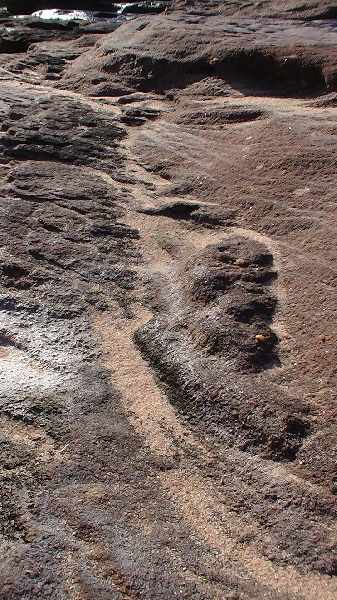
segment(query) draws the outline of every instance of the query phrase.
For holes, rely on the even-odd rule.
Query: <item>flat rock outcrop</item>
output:
[[[279,93],[297,94],[303,92],[336,91],[336,63],[335,28],[328,22],[319,24],[285,20],[270,21],[262,19],[256,19],[215,16],[182,17],[174,13],[165,18],[159,17],[132,22],[121,26],[110,36],[97,43],[93,50],[69,66],[64,77],[65,84],[95,94],[104,93],[109,96],[108,87],[121,81],[141,91],[155,90],[159,92],[177,87],[184,87],[188,84],[212,76],[237,85],[248,84]],[[84,67],[86,75],[81,77]],[[101,75],[99,82],[97,72]],[[101,88],[103,80],[106,84]]]

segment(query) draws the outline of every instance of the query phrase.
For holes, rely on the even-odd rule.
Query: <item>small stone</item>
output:
[[[321,342],[325,342],[326,340],[326,338],[324,334],[320,334],[322,335],[319,335],[319,339]]]
[[[235,265],[240,266],[245,266],[245,264],[246,264],[244,259],[239,258],[234,261],[234,263]]]
[[[255,337],[256,341],[258,342],[262,342],[262,343],[266,341],[266,336],[265,336],[261,334],[257,334]]]

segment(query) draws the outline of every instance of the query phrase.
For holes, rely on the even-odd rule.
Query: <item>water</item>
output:
[[[89,21],[94,20],[94,18],[89,11],[79,10],[73,10],[51,9],[44,9],[33,12],[31,16],[47,20],[60,20],[64,21],[73,20],[78,20]]]
[[[128,9],[135,5],[131,3],[122,3],[120,4],[113,4],[114,9],[113,12],[109,12],[65,9],[44,9],[36,11],[31,14],[32,17],[48,20],[74,21],[88,21],[86,22],[103,21],[113,22],[117,19],[128,19],[137,15],[126,14]],[[161,4],[160,2],[156,3],[149,2],[148,4],[155,9],[155,8]],[[27,18],[27,15],[19,15],[15,18]]]

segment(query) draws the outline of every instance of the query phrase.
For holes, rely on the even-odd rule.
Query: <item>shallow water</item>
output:
[[[57,20],[68,21],[72,20],[81,21],[114,21],[121,18],[125,19],[129,19],[136,15],[127,14],[123,14],[126,9],[132,5],[132,3],[123,3],[119,4],[112,4],[114,11],[104,13],[95,11],[64,9],[44,9],[36,11],[31,14],[32,17],[39,18],[46,20]],[[15,18],[27,18],[27,15],[19,15]]]
[[[129,5],[127,4],[123,4],[119,5],[116,5],[117,10],[110,13],[103,13],[83,10],[53,9],[44,9],[36,11],[31,16],[47,20],[54,20],[52,19],[67,21],[73,20],[86,21],[113,21],[117,18],[120,18],[124,9]]]
[[[90,13],[88,11],[80,10],[47,9],[44,9],[33,12],[31,16],[49,20],[55,19],[60,20],[81,20],[88,21],[93,20]]]

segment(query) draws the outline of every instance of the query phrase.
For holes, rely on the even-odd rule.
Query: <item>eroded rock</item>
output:
[[[335,138],[333,93],[311,98],[334,84],[335,64],[334,24],[288,20],[300,14],[306,19],[333,11],[330,3],[241,4],[192,0],[169,9],[160,17],[143,16],[102,37],[115,26],[100,22],[50,30],[29,19],[2,36],[26,45],[8,48],[0,58],[1,165],[0,346],[1,549],[0,586],[3,599],[85,597],[89,599],[247,598],[330,600],[336,598],[335,497],[336,493],[334,315],[335,254],[334,195]],[[7,28],[16,23],[3,10],[0,21]]]

